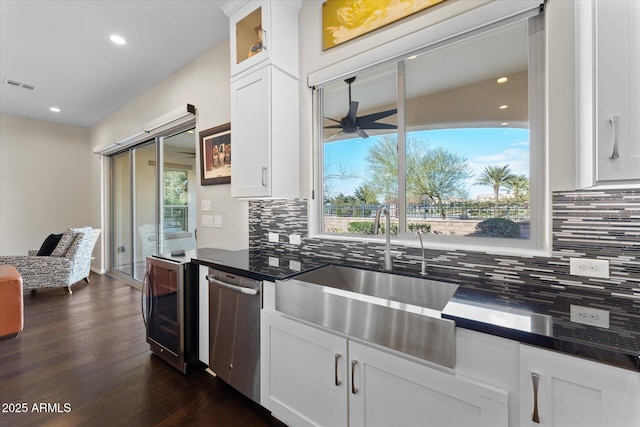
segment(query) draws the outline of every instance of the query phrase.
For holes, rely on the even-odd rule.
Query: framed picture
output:
[[[323,51],[331,48],[406,17],[440,3],[446,0],[395,0],[389,1],[367,0],[326,0],[322,6],[322,37]]]
[[[201,185],[209,185],[226,184],[231,182],[231,129],[230,122],[222,125],[199,132],[200,143]]]

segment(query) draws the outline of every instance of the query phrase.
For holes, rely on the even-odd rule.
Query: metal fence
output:
[[[465,201],[463,202],[451,202],[443,203],[442,210],[435,203],[407,204],[406,215],[408,219],[439,219],[462,220],[482,220],[492,218],[505,218],[515,221],[530,221],[530,210],[528,204],[503,204],[485,201]],[[326,203],[324,207],[324,216],[367,218],[375,216],[375,212],[381,206],[377,204],[338,204]],[[397,217],[398,209],[398,204],[386,205],[392,217]]]

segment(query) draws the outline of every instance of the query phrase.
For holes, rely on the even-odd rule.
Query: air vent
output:
[[[31,90],[35,90],[35,86],[30,84],[24,83],[17,81],[9,79],[5,79],[5,84],[16,87],[21,87],[25,89]]]

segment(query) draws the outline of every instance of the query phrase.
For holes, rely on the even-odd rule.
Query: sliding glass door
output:
[[[196,248],[195,234],[196,218],[196,201],[197,197],[196,186],[196,167],[194,143],[195,135],[192,130],[161,138],[161,148],[162,166],[160,184],[161,182],[161,197],[162,205],[160,211],[160,253],[166,253],[175,250],[190,250]]]
[[[133,149],[133,209],[134,213],[133,230],[136,238],[134,242],[134,260],[133,278],[140,281],[144,279],[145,263],[146,257],[158,253],[157,244],[158,217],[156,155],[157,143],[153,141]]]
[[[190,129],[155,138],[121,153],[112,156],[112,271],[134,279],[134,283],[143,280],[145,272],[145,260],[147,256],[181,249],[186,250],[195,249],[196,202],[197,204],[195,151],[196,141],[194,131]]]
[[[111,160],[112,164],[112,217],[113,222],[112,231],[112,245],[113,249],[112,258],[112,268],[117,271],[130,276],[132,274],[131,253],[131,243],[132,239],[131,226],[132,217],[131,202],[131,152],[128,151],[112,156]]]

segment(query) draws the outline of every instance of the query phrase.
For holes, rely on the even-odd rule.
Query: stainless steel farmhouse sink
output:
[[[458,285],[418,278],[342,266],[329,265],[283,280],[276,281],[276,310],[286,314],[363,340],[390,348],[439,364],[453,368],[456,362],[455,335],[455,322],[441,318],[440,313],[457,289]]]

